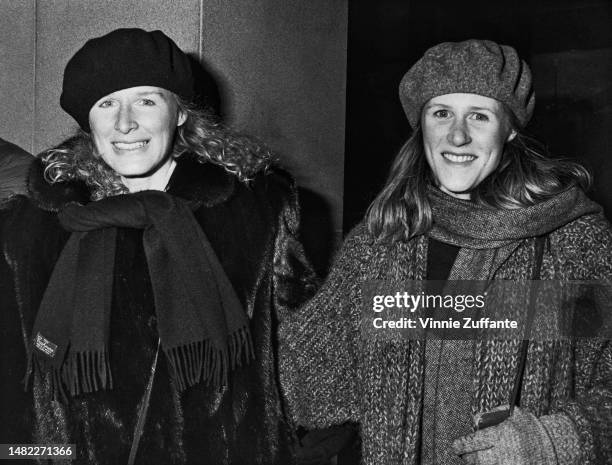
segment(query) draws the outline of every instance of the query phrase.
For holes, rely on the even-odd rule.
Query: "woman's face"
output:
[[[172,93],[162,88],[150,86],[140,86],[124,89],[114,92],[98,100],[90,109],[89,116],[91,135],[98,153],[101,157],[124,181],[139,178],[149,178],[172,162],[171,155],[176,128],[184,123],[186,118],[185,114],[179,110],[175,97]]]
[[[509,119],[501,103],[494,99],[475,94],[454,93],[434,97],[424,106],[421,117],[424,148],[427,161],[441,190],[458,198],[469,199],[471,191],[496,169],[502,156],[504,145],[516,136],[516,132],[511,128]]]

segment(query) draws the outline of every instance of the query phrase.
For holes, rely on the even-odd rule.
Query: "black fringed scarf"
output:
[[[203,380],[218,386],[226,381],[229,370],[254,356],[247,317],[232,286],[208,240],[195,219],[189,204],[185,201],[160,191],[144,191],[138,193],[115,196],[83,206],[71,203],[58,214],[61,225],[72,233],[57,262],[42,300],[33,329],[32,356],[35,366],[52,374],[54,393],[64,395],[66,388],[71,395],[111,388],[113,384],[108,353],[112,290],[117,227],[144,228],[143,241],[153,292],[161,344],[180,391]]]

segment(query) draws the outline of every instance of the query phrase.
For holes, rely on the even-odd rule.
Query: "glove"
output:
[[[470,465],[572,465],[577,464],[580,458],[580,446],[577,434],[571,420],[563,414],[547,415],[538,419],[532,414],[517,407],[511,417],[499,424],[456,439],[452,446],[455,453]]]
[[[311,430],[304,435],[301,440],[301,445],[296,452],[297,463],[300,465],[325,465],[346,446],[353,437],[356,432],[354,426],[350,424],[347,424],[323,429]]]

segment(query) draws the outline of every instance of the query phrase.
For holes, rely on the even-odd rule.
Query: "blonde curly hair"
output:
[[[251,137],[237,133],[224,126],[211,112],[184,100],[173,94],[176,99],[178,107],[187,116],[184,124],[178,127],[175,134],[172,157],[188,156],[203,164],[209,162],[220,166],[243,182],[247,182],[257,173],[265,170],[271,165],[273,158],[269,148]],[[90,134],[80,129],[77,133],[55,147],[45,151],[40,156],[45,166],[44,176],[47,181],[53,183],[77,180],[83,181],[90,188],[92,201],[129,192],[119,175],[110,168],[97,153]]]

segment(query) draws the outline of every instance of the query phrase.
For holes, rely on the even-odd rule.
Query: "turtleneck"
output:
[[[439,241],[430,237],[428,244],[427,266],[426,277],[427,280],[447,280],[450,274],[453,265],[460,249],[460,247]]]

